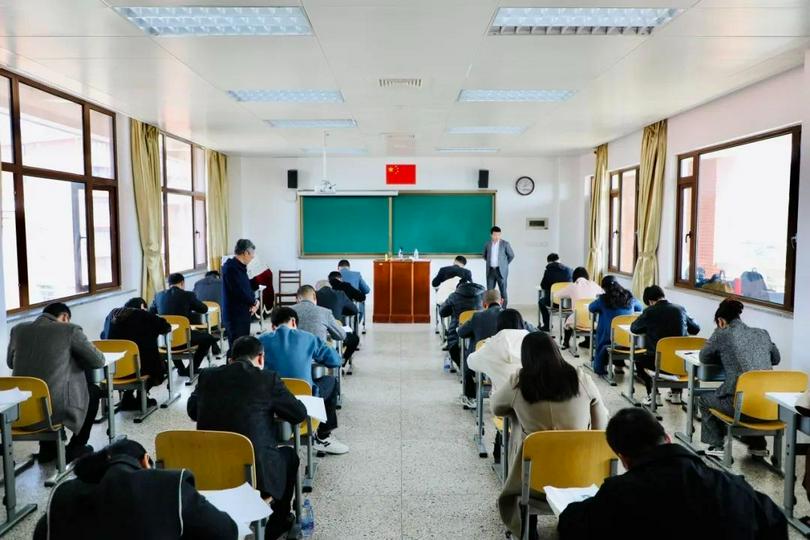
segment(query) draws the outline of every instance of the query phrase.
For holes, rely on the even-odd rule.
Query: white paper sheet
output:
[[[546,495],[546,499],[548,503],[555,515],[559,516],[570,503],[582,501],[593,496],[597,493],[598,489],[596,485],[592,485],[584,488],[557,488],[545,485],[543,489]]]
[[[249,527],[251,523],[265,518],[271,515],[272,511],[269,505],[261,499],[260,493],[246,482],[239,487],[223,490],[199,491],[207,500],[218,509],[227,513],[238,526],[239,538],[244,538],[252,533]]]
[[[33,394],[29,391],[22,391],[17,387],[14,388],[0,391],[0,404],[13,404],[20,403],[29,399]]]
[[[295,397],[304,404],[307,410],[307,414],[312,418],[325,422],[327,421],[327,417],[323,398],[314,396],[303,395],[299,395]]]
[[[348,334],[349,333],[353,333],[353,331],[352,327],[348,326],[343,326],[344,331]]]

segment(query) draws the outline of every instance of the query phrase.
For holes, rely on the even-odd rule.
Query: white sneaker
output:
[[[678,405],[683,403],[682,396],[681,392],[673,392],[671,389],[666,396],[666,401],[672,404]]]
[[[645,406],[651,406],[652,404],[652,395],[648,395],[642,400],[642,404]],[[656,406],[661,406],[662,402],[660,394],[655,394],[656,402]]]
[[[714,457],[718,459],[723,459],[725,454],[723,446],[709,446],[705,451],[706,456]]]
[[[460,397],[460,401],[464,409],[469,410],[475,410],[477,407],[477,400],[469,398],[465,396]]]
[[[314,439],[314,448],[316,451],[334,455],[341,455],[346,453],[349,451],[349,447],[335,438],[334,435],[330,435],[327,439],[320,439],[316,436]]]

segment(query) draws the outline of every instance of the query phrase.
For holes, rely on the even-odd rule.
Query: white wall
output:
[[[561,204],[574,206],[581,197],[574,186],[558,186],[558,160],[554,158],[525,158],[521,159],[444,157],[438,158],[330,158],[328,162],[328,177],[342,190],[385,189],[385,163],[390,162],[415,162],[417,169],[417,184],[413,189],[426,190],[476,190],[479,169],[489,169],[490,188],[497,190],[496,214],[505,238],[512,243],[517,257],[510,267],[509,284],[510,302],[514,304],[530,304],[536,302],[535,286],[539,281],[547,253],[561,250],[560,235],[581,238],[581,230],[569,231],[560,224]],[[239,237],[251,238],[257,246],[258,256],[275,271],[301,268],[305,283],[314,283],[336,267],[337,260],[298,259],[298,212],[295,191],[286,188],[286,171],[293,168],[299,170],[299,189],[310,189],[321,180],[321,158],[280,159],[244,157],[231,159],[231,214],[230,231],[232,244]],[[534,193],[526,197],[517,194],[514,188],[515,179],[524,175],[532,176],[536,185]],[[526,231],[526,217],[546,217],[550,219],[549,231]],[[483,259],[477,258],[468,263],[477,282],[485,283]],[[372,276],[371,260],[353,258],[353,268],[362,271],[368,282]],[[335,216],[335,222],[351,228],[351,216]],[[433,259],[432,273],[441,265],[450,264],[450,260]]]

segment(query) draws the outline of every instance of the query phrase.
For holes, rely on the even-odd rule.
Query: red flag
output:
[[[386,164],[386,184],[416,184],[416,168],[415,164]]]

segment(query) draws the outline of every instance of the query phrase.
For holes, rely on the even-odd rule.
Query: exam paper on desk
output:
[[[307,410],[307,415],[318,420],[325,422],[328,421],[323,398],[315,396],[305,395],[297,395],[296,398],[304,404]]]
[[[224,490],[204,490],[199,492],[214,506],[229,515],[237,525],[239,538],[244,538],[252,533],[249,525],[254,522],[265,518],[271,515],[272,511],[269,505],[261,499],[260,493],[246,482],[238,487]]]
[[[552,486],[544,486],[543,489],[548,503],[555,515],[559,516],[569,504],[576,502],[580,502],[594,496],[598,490],[597,486],[592,484],[591,486],[582,488],[556,488]]]

